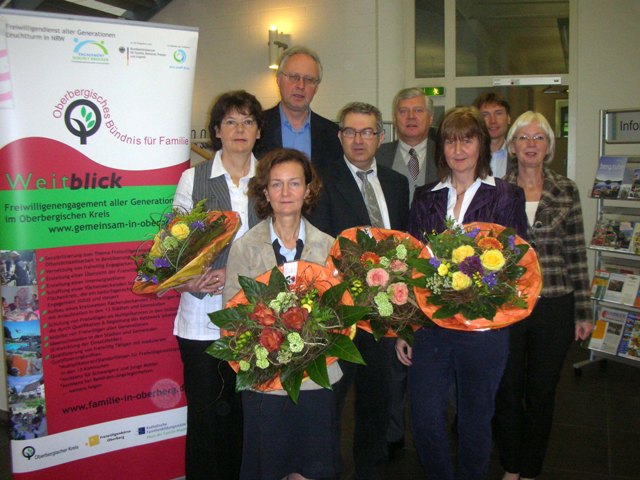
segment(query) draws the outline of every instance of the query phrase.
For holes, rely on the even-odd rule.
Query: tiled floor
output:
[[[594,363],[583,368],[581,376],[575,376],[573,363],[589,358],[589,351],[574,343],[565,363],[557,394],[555,418],[543,474],[537,479],[542,480],[640,480],[640,456],[637,451],[640,444],[640,362],[636,367],[616,362]],[[425,478],[409,437],[407,445],[397,458],[390,462],[387,469],[389,480]],[[353,465],[349,452],[348,435],[343,435],[343,455],[345,462],[345,473],[342,480],[353,478]],[[488,480],[500,480],[503,473],[494,450],[488,476]],[[344,418],[343,433],[346,429],[348,420]]]
[[[576,344],[571,350],[565,366],[559,386],[555,419],[543,475],[538,480],[640,480],[640,456],[637,449],[640,444],[640,364],[636,367],[615,362],[587,365],[579,377],[574,375],[573,363],[588,358],[588,351],[581,348]],[[407,447],[387,466],[389,480],[424,478],[408,433]],[[0,430],[0,480],[10,480],[10,474],[7,426],[2,423]],[[350,455],[351,419],[345,417],[343,421],[343,453],[345,461],[345,480],[353,477],[353,463]],[[494,453],[488,476],[488,480],[500,480],[502,473]]]

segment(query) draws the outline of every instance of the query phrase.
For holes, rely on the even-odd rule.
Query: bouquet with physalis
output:
[[[541,289],[541,276],[539,264],[535,252],[528,243],[514,233],[513,229],[490,223],[475,222],[462,226],[454,225],[452,220],[447,219],[447,228],[444,232],[427,234],[429,261],[420,265],[425,277],[423,287],[416,287],[416,296],[423,311],[441,327],[465,330],[478,330],[503,327],[526,317],[534,307]]]
[[[356,304],[371,307],[371,312],[366,319],[358,323],[359,327],[372,333],[377,341],[384,336],[398,336],[412,343],[414,329],[431,323],[421,310],[415,299],[414,286],[421,285],[416,267],[426,261],[427,253],[423,244],[407,233],[394,230],[366,227],[354,227],[340,233],[330,251],[328,262],[328,266],[337,270],[347,284]]]
[[[155,293],[159,295],[169,289],[182,285],[195,276],[201,275],[217,256],[232,240],[240,225],[240,218],[236,212],[206,211],[203,200],[196,204],[189,213],[177,208],[162,216],[158,223],[159,230],[151,241],[143,243],[138,251],[149,249],[143,253],[137,253],[132,257],[136,265],[137,275],[133,287],[133,292],[139,294]]]
[[[295,272],[284,275],[278,266],[254,279],[240,276],[239,281],[242,288],[229,302],[226,309],[209,314],[211,321],[221,329],[223,336],[207,348],[207,353],[217,358],[228,361],[237,373],[236,390],[251,389],[265,391],[284,389],[296,403],[302,382],[307,378],[325,388],[332,388],[327,367],[338,358],[364,365],[363,359],[351,339],[355,323],[368,313],[368,309],[354,306],[346,285],[331,275],[331,271],[323,266],[302,261],[285,264],[286,269],[295,268]]]

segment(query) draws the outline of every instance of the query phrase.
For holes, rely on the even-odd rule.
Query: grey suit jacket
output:
[[[378,164],[389,168],[393,168],[394,161],[399,149],[399,143],[397,140],[392,142],[382,144],[376,153],[376,160]],[[426,167],[424,173],[424,181],[420,183],[423,185],[439,180],[437,174],[437,170],[435,162],[435,144],[433,140],[429,139],[427,142],[427,146]]]
[[[222,176],[211,179],[210,177],[213,165],[214,159],[196,165],[195,170],[194,186],[192,196],[194,205],[202,199],[206,199],[205,204],[208,210],[215,210],[230,211],[232,208],[229,190],[226,181]],[[248,215],[249,227],[256,225],[259,221],[255,212],[255,199],[249,197],[248,202]],[[228,245],[213,262],[213,268],[222,268],[226,266],[229,250]]]
[[[271,270],[277,264],[271,240],[269,226],[269,218],[261,222],[232,244],[227,263],[226,280],[223,296],[223,303],[227,303],[241,288],[238,279],[239,275],[255,278],[263,273]],[[330,249],[334,241],[334,238],[320,231],[304,218],[306,239],[301,256],[303,260],[324,265]],[[343,374],[337,361],[328,367],[329,380],[332,384],[339,380]],[[322,388],[317,384],[309,379],[301,385],[301,390],[312,390]],[[269,393],[282,395],[285,391],[274,391]]]

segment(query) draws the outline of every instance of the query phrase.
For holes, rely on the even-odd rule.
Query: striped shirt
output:
[[[590,297],[590,289],[583,222],[578,187],[573,181],[546,168],[545,167],[543,189],[533,224],[528,225],[529,241],[538,254],[543,277],[543,286],[541,294],[544,297],[558,297],[573,292],[575,301],[575,321],[593,320]],[[509,172],[503,179],[513,184],[517,184],[517,169]]]

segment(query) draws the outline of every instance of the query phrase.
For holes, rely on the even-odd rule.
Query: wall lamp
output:
[[[290,35],[286,35],[279,31],[275,25],[272,25],[269,30],[269,39],[268,43],[269,49],[269,68],[274,70],[278,68],[279,59],[283,51],[288,48],[290,41]]]

